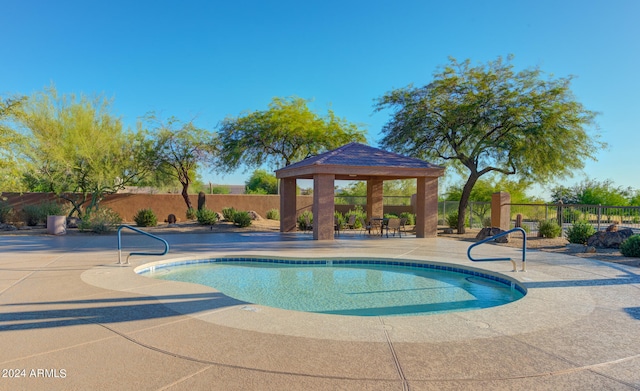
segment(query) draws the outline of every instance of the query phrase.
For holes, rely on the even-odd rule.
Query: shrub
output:
[[[238,211],[236,209],[232,207],[227,207],[229,208],[223,208],[222,210],[222,214],[225,220],[229,221],[233,221],[234,214]]]
[[[272,220],[280,220],[280,216],[279,211],[278,209],[269,209],[266,214],[266,218]]]
[[[157,226],[157,218],[152,209],[143,209],[138,211],[136,215],[134,216],[134,220],[139,227],[153,227]]]
[[[549,220],[543,220],[539,222],[538,229],[540,236],[546,238],[555,238],[561,236],[562,232],[562,229],[555,219],[551,219]]]
[[[109,208],[100,208],[85,214],[79,223],[78,228],[81,232],[90,231],[96,233],[104,233],[112,231],[116,226],[122,224],[122,219],[116,212]]]
[[[589,237],[596,233],[596,230],[591,224],[584,220],[580,220],[573,223],[572,226],[567,229],[566,236],[570,243],[582,244],[586,244]]]
[[[246,211],[236,211],[236,212],[233,216],[233,221],[235,225],[243,228],[246,227],[250,226],[252,224],[252,220],[250,214]]]
[[[6,202],[0,200],[0,223],[7,223],[12,210],[11,206]]]
[[[218,220],[218,214],[210,209],[204,208],[196,211],[196,218],[199,224],[204,225],[214,225]]]
[[[193,208],[188,208],[186,214],[186,218],[189,220],[195,220],[197,219],[196,210]]]
[[[305,211],[299,215],[297,219],[298,227],[301,230],[311,229],[313,224],[313,215],[311,211]],[[308,218],[308,226],[305,221],[305,217]]]
[[[457,228],[458,224],[458,212],[452,212],[446,216],[446,225],[450,228]]]
[[[22,211],[24,218],[25,223],[29,226],[35,226],[39,224],[46,224],[47,216],[52,215],[64,215],[63,208],[57,203],[53,201],[47,201],[36,204],[27,205],[22,208]]]
[[[347,222],[350,220],[351,216],[355,216],[355,220],[353,228],[358,229],[362,228],[362,223],[367,220],[367,216],[366,213],[362,207],[362,206],[358,205],[356,206],[345,214],[344,221]]]
[[[483,228],[491,227],[492,226],[492,222],[491,217],[484,217],[486,218],[482,219],[482,224]]]
[[[340,228],[341,229],[344,227],[347,221],[343,215],[339,211],[335,211],[334,214],[334,221],[336,221]]]
[[[640,257],[640,235],[636,234],[628,238],[620,244],[620,251],[624,256],[629,257]]]
[[[415,225],[415,214],[408,212],[403,212],[400,214],[400,218],[405,218],[407,219],[406,222],[407,225]]]

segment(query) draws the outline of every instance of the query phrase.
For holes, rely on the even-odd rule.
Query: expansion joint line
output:
[[[396,353],[396,352],[390,337],[386,328],[386,326],[382,317],[378,317],[379,320],[382,326],[383,331],[395,365],[398,375],[402,381],[403,391],[409,391],[409,385],[407,380],[404,374]]]

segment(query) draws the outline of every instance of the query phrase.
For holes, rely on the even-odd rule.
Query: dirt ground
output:
[[[640,267],[640,258],[623,257],[618,249],[610,249],[598,248],[595,253],[585,252],[585,247],[580,245],[572,245],[564,238],[550,238],[527,237],[527,249],[561,253],[586,258],[594,258],[603,261]],[[244,232],[250,231],[257,232],[279,232],[279,221],[265,219],[253,220],[251,226],[244,228],[237,227],[228,221],[219,222],[212,226],[204,226],[192,221],[182,222],[171,225],[162,222],[156,227],[148,227],[143,229],[149,233],[156,234],[181,232],[188,233]],[[478,229],[470,229],[464,234],[445,234],[439,229],[438,237],[454,240],[467,241],[471,243],[475,242]],[[15,231],[0,231],[0,235],[22,235],[47,234],[46,228],[39,226]],[[498,245],[522,248],[522,238],[518,233],[510,235],[508,243]],[[93,234],[80,232],[76,229],[67,229],[67,235],[91,235]]]

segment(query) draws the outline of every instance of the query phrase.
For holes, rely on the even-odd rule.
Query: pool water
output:
[[[420,267],[415,267],[367,264],[363,265],[309,265],[251,262],[214,262],[190,265],[166,266],[143,274],[154,278],[195,283],[212,287],[230,297],[249,303],[291,310],[329,314],[359,316],[403,316],[472,310],[502,305],[522,298],[524,294],[519,290],[504,283],[479,276]]]

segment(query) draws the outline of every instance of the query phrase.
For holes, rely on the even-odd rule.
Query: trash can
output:
[[[53,235],[59,235],[66,234],[66,216],[57,216],[47,216],[47,233]]]

